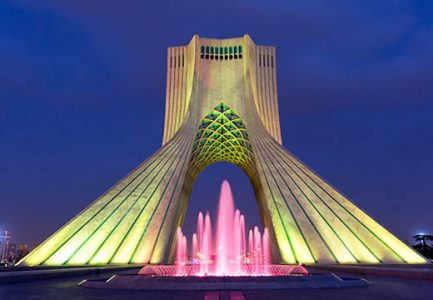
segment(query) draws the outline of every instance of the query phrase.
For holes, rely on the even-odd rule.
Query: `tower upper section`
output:
[[[186,120],[190,122],[198,122],[212,109],[222,101],[240,113],[246,124],[257,121],[261,123],[274,139],[281,144],[281,135],[278,106],[276,71],[276,54],[275,47],[269,46],[257,46],[247,34],[240,38],[220,39],[201,38],[196,34],[186,46],[172,47],[168,48],[167,63],[167,74],[166,105],[163,144],[170,140]]]

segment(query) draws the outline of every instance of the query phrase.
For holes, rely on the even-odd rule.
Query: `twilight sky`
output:
[[[40,1],[2,0],[0,7],[0,229],[8,228],[15,242],[39,243],[79,212],[160,146],[162,138],[165,97],[166,47],[186,44],[195,32],[204,37],[237,37],[249,32],[256,44],[277,45],[277,71],[283,142],[286,147],[379,222],[406,241],[417,232],[433,232],[433,0],[388,1],[306,0],[256,1],[199,1],[85,0]],[[252,188],[241,170],[224,162],[208,167],[199,177],[193,190],[186,222],[187,232],[191,232],[198,210],[215,210],[220,183],[225,177],[231,181],[237,203],[252,225],[259,221]]]

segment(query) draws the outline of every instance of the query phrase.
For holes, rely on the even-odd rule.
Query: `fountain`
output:
[[[177,267],[176,275],[192,275],[203,276],[207,275],[222,276],[263,275],[267,275],[267,267],[270,263],[270,256],[268,230],[265,228],[263,235],[260,232],[258,226],[254,227],[254,231],[249,230],[249,238],[250,242],[248,248],[246,246],[245,223],[244,215],[235,208],[232,192],[228,180],[222,183],[219,202],[215,236],[212,235],[211,220],[208,211],[204,218],[202,212],[198,213],[197,224],[197,231],[193,234],[191,245],[190,260],[189,261],[186,242],[186,237],[182,232],[181,228],[177,229],[175,264]]]
[[[271,264],[270,244],[269,233],[266,227],[261,234],[258,225],[248,231],[248,244],[245,228],[245,219],[243,214],[235,207],[232,192],[229,182],[225,180],[222,184],[218,206],[218,210],[215,231],[212,230],[212,224],[209,212],[198,214],[196,231],[192,236],[190,244],[191,252],[188,252],[188,246],[187,239],[181,228],[177,228],[176,237],[176,248],[174,265],[158,266],[146,266],[140,271],[140,275],[197,276],[259,276],[282,275],[304,275],[308,273],[302,266],[276,265]]]

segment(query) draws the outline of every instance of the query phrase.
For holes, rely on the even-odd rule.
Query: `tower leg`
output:
[[[155,153],[69,222],[23,259],[19,264],[32,265],[62,265],[147,263],[151,261],[157,263],[163,263],[180,216],[179,211],[179,201],[182,190],[191,149],[191,135],[184,135],[179,132],[171,141]]]
[[[291,154],[264,131],[258,130],[251,135],[258,171],[265,195],[266,217],[272,222],[275,236],[283,262],[288,263],[425,263],[424,259],[376,222]]]

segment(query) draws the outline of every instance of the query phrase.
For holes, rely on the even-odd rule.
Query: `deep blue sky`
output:
[[[0,227],[9,229],[16,242],[39,243],[57,229],[158,148],[162,138],[165,95],[166,47],[186,44],[194,33],[207,37],[234,37],[249,33],[257,44],[276,45],[282,134],[285,146],[377,220],[406,241],[419,231],[433,233],[433,1],[346,1],[295,0],[267,1],[130,1],[99,0],[26,1],[2,0],[0,8]],[[232,181],[237,202],[252,223],[258,222],[252,189],[245,175],[235,167],[221,163],[210,167],[199,177],[192,193],[191,205],[214,210],[220,182],[226,177]],[[187,212],[189,224],[194,223],[196,210]]]

